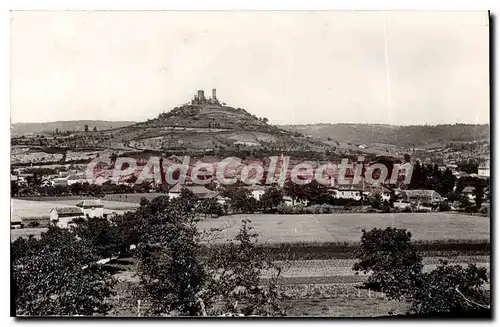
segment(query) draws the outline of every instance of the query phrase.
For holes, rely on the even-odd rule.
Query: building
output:
[[[380,194],[382,202],[383,201],[389,201],[391,197],[391,190],[381,185],[376,185],[378,186],[373,187],[370,193],[369,192],[369,197],[372,197],[376,195],[374,194]]]
[[[473,203],[475,202],[475,188],[471,186],[468,186],[464,188],[461,193],[468,198],[469,201]]]
[[[84,200],[76,204],[77,207],[81,209],[85,217],[92,218],[100,217],[104,217],[104,206],[101,202],[100,200]]]
[[[70,185],[77,183],[82,183],[80,184],[87,182],[86,174],[84,173],[78,173],[76,174],[72,174],[67,176],[67,184]]]
[[[13,216],[12,218],[11,216],[11,229],[18,229],[23,228],[23,223],[22,218]]]
[[[214,87],[212,90],[212,97],[208,99],[205,97],[204,90],[198,90],[196,94],[194,96],[192,101],[190,102],[193,104],[212,104],[217,105],[219,104],[219,100],[217,98],[216,94],[216,90]]]
[[[244,186],[243,188],[248,190],[251,192],[252,196],[255,200],[259,201],[262,196],[265,192],[266,188],[260,185],[253,185],[249,186]]]
[[[195,194],[198,198],[202,199],[213,198],[218,196],[218,193],[214,191],[210,190],[203,186],[196,185],[190,186],[182,185],[178,183],[172,187],[169,191],[168,195],[170,200],[179,197],[183,188],[185,188]]]
[[[337,189],[331,189],[332,194],[335,198],[340,199],[351,199],[359,201],[362,199],[361,195],[368,196],[373,188],[368,185],[363,184],[339,185]]]
[[[56,178],[52,180],[52,185],[55,186],[68,186],[68,180],[65,178]]]
[[[490,160],[488,159],[478,167],[478,175],[481,177],[490,177]]]
[[[74,219],[80,218],[84,218],[85,216],[83,212],[80,208],[76,207],[62,207],[56,208],[51,209],[50,214],[50,223],[55,225],[61,228],[68,228],[72,224]]]
[[[401,195],[403,202],[421,204],[438,204],[444,201],[444,198],[440,194],[433,190],[405,190],[401,192]]]

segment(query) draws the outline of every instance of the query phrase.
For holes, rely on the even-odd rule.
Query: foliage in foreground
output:
[[[482,287],[488,280],[487,269],[471,263],[466,269],[459,265],[448,265],[446,261],[441,261],[437,268],[429,272],[423,273],[422,258],[411,241],[411,234],[404,229],[388,228],[383,230],[375,228],[368,232],[363,230],[360,247],[356,253],[356,257],[359,261],[354,264],[353,269],[357,272],[372,273],[368,280],[368,284],[379,286],[389,299],[403,300],[411,304],[411,311],[418,314],[451,313],[464,312],[489,308],[487,295]]]
[[[109,311],[110,306],[107,300],[112,294],[112,290],[115,280],[103,268],[95,263],[99,258],[86,241],[78,238],[72,232],[55,227],[50,227],[48,231],[42,235],[40,241],[33,238],[25,240],[21,238],[11,243],[12,256],[13,284],[16,308],[16,314],[21,315],[41,316],[54,315],[84,315],[105,314]]]
[[[138,275],[140,279],[140,286],[136,292],[137,297],[148,304],[148,315],[185,315],[190,316],[232,314],[257,315],[274,315],[284,313],[280,306],[281,296],[276,287],[276,280],[281,270],[275,267],[264,249],[256,247],[256,234],[249,225],[249,221],[244,221],[240,231],[233,241],[223,247],[208,247],[208,251],[201,251],[201,243],[213,235],[200,235],[195,223],[195,212],[188,209],[184,204],[184,200],[182,196],[168,204],[168,208],[153,215],[148,212],[148,206],[144,207],[140,218],[135,221],[139,224],[138,249],[137,254],[140,261],[138,268]],[[276,272],[265,283],[261,276],[263,270]]]

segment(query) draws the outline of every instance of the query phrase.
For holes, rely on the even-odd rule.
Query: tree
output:
[[[13,269],[13,291],[15,298],[17,315],[33,315],[37,316],[50,315],[86,315],[105,314],[111,307],[106,298],[112,295],[112,290],[115,280],[99,265],[94,263],[100,259],[86,241],[78,239],[69,230],[65,230],[55,227],[50,227],[48,231],[42,235],[40,240],[17,241],[11,244],[12,252],[17,254],[13,257],[12,265]],[[21,247],[32,249],[21,255]]]
[[[160,247],[155,247],[150,244],[140,244],[139,249],[140,264],[138,270],[141,286],[141,293],[147,300],[150,305],[149,311],[155,315],[174,312],[184,315],[194,316],[199,315],[200,309],[198,302],[198,294],[201,289],[204,276],[203,268],[199,261],[199,245],[196,239],[198,235],[195,225],[179,216],[177,221],[167,224],[162,228],[165,232],[165,240]]]
[[[218,203],[216,198],[210,198],[206,199],[203,199],[199,204],[197,208],[197,211],[203,214],[205,214],[205,218],[208,215],[218,217],[223,215],[224,211],[223,206],[219,203]]]
[[[368,232],[363,229],[361,240],[361,246],[356,252],[356,258],[360,261],[354,264],[353,268],[356,272],[373,273],[368,280],[368,284],[381,288],[390,299],[401,299],[411,293],[418,283],[423,266],[422,261],[422,257],[418,255],[416,248],[411,242],[411,233],[403,229],[389,228],[383,229],[375,228]]]
[[[306,197],[307,200],[314,204],[322,204],[329,203],[330,201],[330,197],[328,194],[326,186],[323,185],[314,180],[309,183],[305,185],[304,186]]]
[[[437,268],[427,273],[423,274],[422,278],[421,287],[416,288],[412,294],[410,299],[412,311],[421,314],[430,314],[444,312],[457,313],[461,313],[480,309],[489,308],[487,297],[482,287],[483,284],[488,281],[487,271],[485,267],[478,268],[475,264],[470,264],[466,269],[459,265],[450,265],[445,261],[440,260],[440,263]]]
[[[282,311],[279,304],[282,299],[281,293],[277,290],[275,279],[279,273],[269,274],[270,278],[266,284],[260,278],[262,271],[274,267],[269,256],[263,249],[256,246],[255,235],[245,221],[234,243],[222,246],[211,246],[202,251],[202,244],[207,244],[198,231],[194,220],[195,212],[188,209],[182,202],[176,200],[169,202],[169,208],[163,213],[152,214],[151,205],[138,209],[137,225],[135,229],[139,231],[137,254],[139,259],[138,272],[140,287],[136,293],[148,306],[148,313],[155,315],[187,315],[191,316],[220,314],[218,303],[226,302],[224,312],[241,312],[259,314],[275,314]]]
[[[203,295],[204,303],[208,308],[217,300],[223,300],[225,304],[222,313],[218,309],[213,313],[235,315],[240,314],[247,315],[284,315],[286,311],[280,306],[285,297],[277,288],[277,281],[281,273],[281,267],[274,264],[268,252],[257,246],[257,234],[250,225],[251,221],[245,219],[236,237],[226,247],[212,247],[208,256],[206,289]],[[263,283],[261,279],[263,272],[267,272],[267,283]]]
[[[283,196],[282,192],[279,188],[275,186],[270,186],[272,187],[267,188],[264,193],[261,197],[260,200],[262,204],[263,209],[266,210],[273,211],[279,204],[283,202]]]
[[[248,189],[237,187],[233,187],[231,188],[227,188],[222,192],[223,196],[230,198],[230,205],[234,213],[235,212],[247,213],[251,213],[256,209],[252,204],[251,198],[253,198],[250,191]]]
[[[438,190],[440,194],[446,195],[452,192],[455,185],[456,179],[452,172],[448,167],[443,173],[442,176],[441,183],[438,189]]]
[[[484,193],[484,187],[481,183],[479,179],[476,179],[476,181],[474,187],[474,191],[475,199],[476,209],[480,209],[483,201]]]
[[[11,181],[11,197],[19,196],[18,195],[19,191],[19,187],[17,182],[12,180]]]
[[[283,191],[286,196],[290,196],[292,200],[292,203],[295,204],[295,201],[300,200],[306,200],[308,197],[306,190],[306,186],[300,184],[294,183],[289,179],[287,179],[284,185],[283,190]]]
[[[370,200],[370,204],[372,208],[376,209],[380,209],[382,205],[382,197],[380,193],[374,193]]]
[[[119,230],[117,226],[104,218],[95,217],[91,219],[81,219],[73,220],[76,224],[71,230],[80,238],[91,244],[97,255],[101,258],[110,258],[121,253],[122,251],[127,250],[129,244],[125,244],[125,240],[123,239],[123,235]]]
[[[89,131],[89,127],[86,123],[84,126],[84,131],[87,132]]]
[[[169,204],[169,197],[167,196],[157,196],[159,197],[155,197],[151,202],[150,206],[153,214],[160,213],[164,213],[167,208],[168,208]]]
[[[140,206],[143,207],[149,206],[150,204],[149,200],[146,199],[148,198],[142,197],[141,196],[140,202]]]
[[[93,128],[93,132],[97,132],[97,128],[95,125]]]
[[[380,229],[373,229],[369,232],[363,231],[360,248],[356,253],[356,257],[360,260],[352,268],[357,272],[361,271],[366,272],[373,272],[367,282],[380,287],[389,299],[403,300],[411,304],[411,311],[418,314],[429,315],[439,313],[449,313],[453,314],[474,311],[480,309],[489,309],[488,300],[482,286],[488,279],[486,268],[479,268],[472,264],[465,268],[458,265],[452,266],[441,260],[437,268],[429,272],[423,272],[422,259],[411,242],[411,234],[405,230],[388,227],[384,230]]]

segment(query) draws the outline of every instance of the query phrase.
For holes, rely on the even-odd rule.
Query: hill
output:
[[[11,131],[12,135],[33,134],[39,134],[49,132],[53,132],[57,129],[62,132],[69,131],[84,131],[85,125],[88,125],[91,130],[96,127],[98,131],[103,130],[117,128],[133,124],[136,122],[128,121],[114,121],[92,120],[78,120],[76,121],[60,121],[40,123],[15,123],[11,124]]]
[[[111,121],[105,126],[111,129],[104,129],[89,121],[79,121],[72,125],[45,124],[42,129],[52,132],[45,135],[32,135],[15,137],[11,138],[11,144],[18,147],[71,149],[75,150],[90,149],[98,150],[105,149],[119,152],[134,153],[150,152],[203,153],[211,152],[220,153],[260,150],[267,152],[297,152],[306,151],[323,152],[329,145],[317,139],[305,137],[299,133],[287,131],[272,125],[268,124],[267,118],[254,116],[244,109],[231,107],[220,101],[215,97],[215,89],[212,98],[205,98],[203,90],[199,90],[193,100],[169,111],[160,113],[157,117],[140,123],[116,122],[114,129]],[[61,132],[71,127],[73,132],[54,133],[57,127]],[[83,131],[85,123],[89,125],[89,131]],[[93,126],[97,126],[97,131],[93,131]]]
[[[286,151],[319,150],[326,146],[321,141],[308,139],[299,133],[290,132],[268,124],[266,118],[260,118],[241,108],[236,108],[217,102],[212,103],[207,101],[199,103],[189,103],[175,108],[170,111],[162,113],[156,118],[106,132],[112,136],[107,146],[118,147],[123,147],[133,150],[150,150],[203,151],[253,149],[262,148]]]
[[[468,124],[438,125],[432,126],[426,125],[402,126],[378,124],[310,124],[306,125],[283,125],[277,127],[294,132],[298,132],[308,136],[323,139],[329,139],[360,144],[375,144],[373,143],[388,144],[404,148],[419,147],[434,144],[450,142],[469,142],[490,139],[490,128],[489,124],[478,125]]]

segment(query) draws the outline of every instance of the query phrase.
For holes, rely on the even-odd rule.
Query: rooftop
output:
[[[100,200],[84,200],[76,204],[77,207],[87,208],[88,207],[102,207],[104,206],[101,202]]]
[[[60,215],[62,214],[67,215],[71,214],[72,215],[83,215],[83,213],[81,209],[77,207],[63,207],[59,208],[56,208],[52,209],[57,211],[56,212]]]

